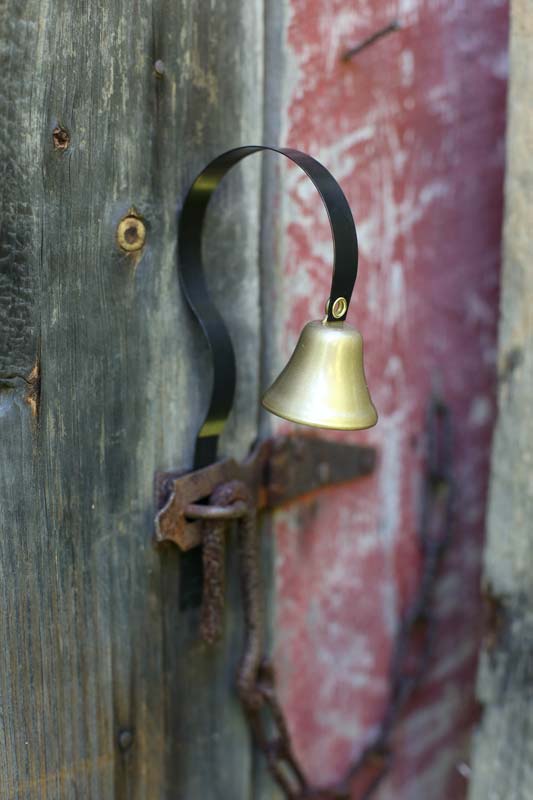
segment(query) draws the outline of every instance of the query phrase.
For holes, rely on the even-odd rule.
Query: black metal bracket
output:
[[[209,294],[202,264],[202,233],[209,201],[227,172],[244,158],[259,152],[269,151],[283,155],[300,167],[316,187],[328,214],[333,240],[334,253],[333,274],[327,310],[328,320],[342,321],[346,316],[357,274],[358,260],[358,246],[355,226],[350,208],[342,189],[326,168],[312,157],[299,151],[259,145],[239,147],[221,154],[211,161],[194,180],[178,213],[178,236],[177,259],[178,274],[183,293],[205,336],[211,353],[213,370],[212,389],[207,411],[196,437],[193,469],[198,470],[211,466],[215,473],[222,468],[216,463],[219,438],[233,405],[236,381],[236,368],[234,348],[224,321]],[[185,548],[194,550],[182,558],[181,605],[182,609],[197,605],[200,600],[202,580],[200,556],[192,545]],[[156,531],[160,538],[174,506],[169,507],[156,522]],[[199,544],[199,537],[192,534],[193,529],[199,530],[200,525],[189,520],[178,537],[187,535]],[[166,485],[170,479],[159,476],[155,482]],[[226,472],[234,470],[235,465],[222,463]]]
[[[342,321],[346,316],[357,274],[358,260],[358,246],[355,226],[350,208],[342,189],[327,169],[308,154],[292,149],[282,149],[266,146],[243,146],[223,153],[210,162],[197,177],[188,192],[179,216],[178,243],[178,273],[184,294],[205,335],[211,352],[213,364],[213,382],[209,407],[197,437],[194,464],[195,469],[206,466],[216,460],[218,439],[232,407],[236,380],[236,369],[233,345],[221,315],[211,300],[202,267],[202,234],[207,208],[211,197],[228,171],[245,158],[255,153],[268,151],[284,155],[300,167],[313,183],[322,199],[330,221],[334,250],[333,274],[327,311],[328,321]],[[344,298],[343,313],[333,315],[335,300],[339,298]]]

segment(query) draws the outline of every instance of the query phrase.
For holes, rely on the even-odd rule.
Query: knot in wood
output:
[[[70,135],[67,129],[63,128],[61,125],[57,125],[53,130],[52,134],[54,149],[62,151],[66,150],[70,144]]]
[[[130,213],[119,222],[117,229],[117,240],[121,249],[126,252],[136,252],[143,248],[146,238],[146,227],[142,219]]]

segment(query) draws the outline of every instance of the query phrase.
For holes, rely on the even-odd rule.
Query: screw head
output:
[[[343,297],[339,297],[334,301],[332,309],[332,314],[335,319],[339,319],[345,315],[347,308],[347,300]]]
[[[130,213],[119,222],[117,229],[117,240],[120,248],[126,252],[132,252],[139,251],[144,246],[146,238],[146,227],[142,219]]]
[[[330,479],[331,472],[330,465],[326,462],[321,462],[318,466],[318,476],[321,483],[327,483]]]
[[[118,742],[120,749],[124,752],[130,749],[133,743],[133,735],[132,730],[124,729],[119,732],[118,738]]]

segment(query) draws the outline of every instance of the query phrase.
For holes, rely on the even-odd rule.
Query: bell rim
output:
[[[262,406],[269,412],[273,414],[279,418],[284,419],[290,422],[318,429],[344,431],[367,430],[375,427],[379,420],[379,416],[374,406],[375,420],[370,424],[353,425],[353,424],[345,425],[337,424],[333,425],[321,424],[313,422],[287,414],[281,414],[265,402],[264,396],[261,401]]]

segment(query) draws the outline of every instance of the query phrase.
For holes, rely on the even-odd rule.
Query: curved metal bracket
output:
[[[304,171],[318,190],[328,214],[333,238],[334,252],[333,274],[327,311],[329,321],[342,321],[346,316],[357,274],[358,250],[356,230],[351,211],[342,189],[327,169],[312,157],[298,150],[277,148],[266,146],[246,146],[230,150],[220,155],[208,164],[197,177],[189,190],[179,216],[178,271],[183,292],[205,335],[211,351],[213,362],[213,384],[209,408],[197,438],[194,467],[199,468],[215,461],[218,440],[233,403],[236,379],[236,370],[234,350],[229,334],[220,314],[209,296],[202,265],[202,231],[209,200],[223,178],[229,170],[247,156],[263,151],[271,151],[286,156]],[[342,316],[333,317],[333,303],[339,297],[347,302]]]

